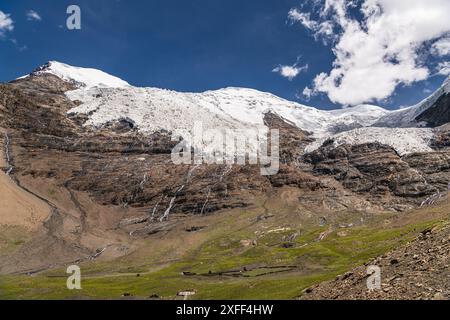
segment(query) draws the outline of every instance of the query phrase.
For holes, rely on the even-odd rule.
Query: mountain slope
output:
[[[338,277],[333,281],[323,283],[306,290],[300,299],[311,300],[369,300],[394,300],[412,300],[416,299],[435,300],[450,300],[450,284],[448,280],[450,276],[450,226],[447,221],[443,226],[424,229],[414,240],[379,257]],[[369,265],[381,267],[381,288],[376,290],[367,290],[368,270]],[[446,200],[447,207],[449,202]]]
[[[34,72],[29,76],[0,86],[0,129],[9,147],[9,163],[3,170],[9,172],[15,183],[49,204],[53,212],[33,239],[6,258],[0,258],[0,272],[34,271],[77,260],[111,259],[131,253],[151,236],[160,237],[177,228],[188,219],[195,218],[196,224],[185,228],[192,230],[202,229],[202,220],[205,216],[224,215],[224,221],[231,209],[246,211],[256,205],[258,201],[286,189],[293,190],[290,199],[298,209],[285,208],[293,222],[297,213],[316,220],[321,216],[339,217],[344,212],[367,214],[402,212],[433,201],[438,193],[447,190],[450,173],[450,159],[447,129],[440,128],[438,134],[431,130],[430,149],[417,149],[420,141],[405,138],[427,128],[393,128],[392,139],[411,141],[411,148],[401,153],[389,145],[359,139],[335,144],[326,141],[311,152],[305,154],[305,148],[321,136],[330,137],[343,130],[347,133],[379,130],[378,135],[386,134],[382,129],[370,127],[353,129],[371,124],[388,111],[370,105],[327,112],[293,103],[255,90],[231,88],[203,93],[178,93],[161,89],[124,87],[89,86],[79,81],[94,83],[96,79],[82,79],[71,74],[71,67],[60,77],[51,72]],[[280,130],[280,171],[274,176],[262,176],[258,165],[175,165],[171,159],[171,152],[177,142],[171,131],[190,128],[196,120],[202,120],[206,128],[243,128],[260,127]],[[75,74],[89,74],[75,67]],[[260,214],[270,216],[273,212],[267,211]],[[425,143],[429,135],[421,139]]]
[[[416,105],[411,107],[396,111],[394,111],[380,118],[374,125],[380,127],[406,127],[429,126],[434,127],[442,125],[450,121],[449,115],[448,98],[450,91],[450,77],[448,77],[441,87],[429,97]],[[447,103],[443,103],[440,107],[440,112],[433,117],[426,117],[426,114],[431,110],[438,107],[439,101],[447,96]]]

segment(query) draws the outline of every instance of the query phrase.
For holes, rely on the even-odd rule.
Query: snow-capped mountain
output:
[[[190,132],[195,122],[201,121],[204,127],[210,129],[243,129],[252,128],[267,129],[264,124],[264,115],[270,111],[290,122],[299,128],[312,133],[317,140],[306,149],[311,151],[319,147],[326,140],[332,138],[335,144],[378,142],[392,146],[401,154],[430,151],[429,142],[433,134],[433,129],[425,128],[426,123],[416,120],[420,114],[432,107],[440,97],[450,92],[450,78],[429,98],[415,106],[397,111],[389,111],[373,105],[361,105],[351,108],[328,111],[321,110],[283,99],[272,94],[244,88],[228,88],[200,93],[185,93],[155,88],[140,88],[131,86],[127,82],[98,70],[74,67],[57,62],[49,62],[31,75],[51,74],[77,85],[78,89],[65,93],[72,100],[82,101],[81,105],[69,111],[71,115],[80,114],[89,115],[85,126],[99,127],[124,119],[131,121],[138,130],[146,135],[163,129],[176,133]]]
[[[253,208],[264,213],[266,201],[280,203],[284,207],[270,207],[290,219],[285,225],[294,224],[300,231],[299,216],[307,216],[307,224],[316,225],[320,214],[329,213],[329,226],[334,225],[340,216],[348,223],[349,213],[360,212],[365,219],[373,213],[402,212],[421,206],[431,205],[447,194],[450,177],[450,124],[437,127],[436,121],[446,121],[450,103],[446,87],[424,103],[401,112],[421,112],[408,127],[375,127],[380,119],[396,113],[369,104],[335,111],[324,111],[282,99],[271,94],[243,88],[230,88],[200,93],[183,93],[153,88],[138,88],[100,71],[73,67],[51,62],[24,78],[0,85],[0,133],[3,138],[4,157],[0,159],[0,168],[8,185],[46,205],[49,212],[37,221],[36,210],[26,202],[18,217],[42,228],[11,260],[0,259],[0,271],[28,273],[32,270],[43,270],[49,267],[48,255],[53,253],[51,265],[119,256],[133,254],[126,248],[158,239],[178,237],[183,234],[212,229],[216,225],[228,223],[230,218],[242,221],[256,218]],[[193,137],[196,159],[188,152],[183,152],[189,159],[181,164],[175,160],[173,150],[179,150],[178,132],[185,138],[199,120],[205,129],[279,129],[278,153],[269,152],[274,171],[266,170],[263,153],[259,163],[252,163],[251,150],[247,147],[249,161],[239,162],[242,148],[231,154],[226,134],[226,151],[220,137],[221,132],[213,131]],[[247,138],[250,146],[256,130],[231,131],[238,143]],[[263,218],[258,224],[265,230],[265,224],[272,221],[275,229],[280,225],[278,219]],[[212,149],[210,143],[216,136],[223,149]],[[233,213],[220,215],[222,220],[212,223],[214,213]],[[426,121],[431,121],[430,128],[419,127]],[[209,156],[219,150],[217,160]],[[11,199],[14,208],[18,207],[15,199]],[[280,234],[276,246],[283,241]],[[251,216],[239,216],[250,212]]]
[[[128,83],[118,78],[96,69],[75,67],[55,61],[50,61],[32,72],[32,75],[51,74],[69,82],[73,83],[85,89],[89,89],[95,87],[120,88],[131,86]]]
[[[433,106],[440,98],[450,93],[450,77],[448,77],[442,86],[435,92],[429,97],[414,106],[396,111],[391,112],[381,117],[374,125],[380,127],[408,127],[425,126],[429,125],[425,122],[421,122],[418,117]]]

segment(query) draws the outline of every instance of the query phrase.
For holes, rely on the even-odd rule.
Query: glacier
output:
[[[120,79],[98,70],[70,66],[53,60],[37,70],[33,74],[51,74],[77,85],[77,89],[65,93],[71,101],[81,101],[80,105],[68,111],[69,115],[83,114],[89,116],[84,125],[93,128],[100,128],[110,123],[128,118],[142,134],[150,134],[161,130],[165,130],[181,136],[187,132],[191,132],[195,122],[201,121],[205,128],[242,129],[254,128],[260,130],[267,130],[264,124],[264,117],[267,112],[272,112],[301,129],[310,133],[316,140],[304,150],[308,152],[318,149],[325,140],[333,139],[335,145],[377,142],[390,145],[401,155],[416,152],[426,152],[431,150],[429,145],[434,129],[424,128],[422,123],[415,123],[414,119],[433,105],[439,97],[450,92],[450,76],[433,95],[416,105],[405,109],[390,111],[377,106],[364,104],[349,108],[328,111],[322,110],[278,97],[273,94],[252,89],[232,87],[198,93],[180,92],[164,89],[135,87]]]

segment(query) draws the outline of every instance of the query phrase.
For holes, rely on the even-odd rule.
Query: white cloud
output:
[[[331,101],[345,105],[353,105],[376,100],[382,100],[392,95],[399,84],[409,85],[414,82],[426,79],[429,75],[429,69],[422,64],[419,52],[427,42],[439,39],[450,31],[450,20],[448,16],[450,9],[450,0],[360,0],[362,17],[359,21],[351,15],[349,7],[354,7],[357,2],[342,0],[313,0],[320,5],[320,9],[317,13],[318,21],[313,21],[310,14],[304,13],[297,9],[292,9],[288,16],[290,20],[297,21],[313,32],[315,37],[335,38],[333,52],[336,57],[332,69],[329,73],[321,73],[315,77],[312,89],[314,93],[326,93]],[[333,36],[322,31],[323,23],[333,25],[327,30],[335,30]]]
[[[295,64],[291,66],[285,65],[280,65],[271,71],[274,72],[279,73],[281,76],[286,78],[291,81],[296,77],[302,72],[307,70],[308,69],[308,65],[298,67],[297,64]]]
[[[14,28],[14,23],[9,14],[6,14],[2,11],[0,11],[0,36],[3,36],[5,32],[10,31],[12,31]]]
[[[303,95],[305,98],[309,100],[314,94],[314,92],[311,88],[307,87],[305,87],[303,91]]]
[[[317,40],[320,36],[324,36],[324,40],[328,37],[332,38],[334,36],[333,23],[330,21],[326,21],[318,22],[311,19],[310,13],[305,13],[301,12],[297,9],[294,8],[289,11],[288,15],[288,19],[292,22],[297,22],[301,24],[306,28],[313,32],[314,36]]]
[[[27,20],[32,21],[41,21],[42,19],[40,15],[35,11],[33,10],[29,10],[26,15],[27,15]]]
[[[432,53],[437,56],[445,56],[450,55],[450,37],[448,38],[443,38],[433,44],[432,49]]]
[[[446,76],[449,76],[450,74],[450,62],[448,61],[443,62],[439,63],[437,68],[438,70],[438,74]]]

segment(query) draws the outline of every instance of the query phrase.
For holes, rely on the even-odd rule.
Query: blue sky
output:
[[[184,91],[202,91],[230,86],[248,87],[273,93],[284,98],[325,109],[340,107],[340,102],[333,103],[326,92],[318,92],[308,99],[302,93],[305,87],[310,87],[316,76],[322,72],[328,73],[332,70],[335,57],[332,51],[334,44],[316,38],[303,22],[288,20],[288,14],[292,8],[313,14],[314,7],[301,1],[287,0],[266,1],[260,0],[154,0],[150,1],[134,0],[83,0],[79,1],[51,0],[19,0],[0,2],[0,11],[8,15],[13,22],[13,29],[0,32],[0,75],[0,81],[8,81],[28,73],[33,69],[49,60],[55,60],[77,66],[93,67],[115,75],[137,86],[152,86]],[[442,84],[445,75],[433,75],[415,82],[410,86],[399,85],[393,94],[385,99],[373,103],[392,108],[416,103]],[[67,18],[66,7],[72,4],[78,4],[82,11],[82,30],[70,31],[65,27]],[[272,70],[281,65],[292,66],[297,62],[297,67],[308,66],[291,80]],[[445,57],[434,58],[424,63],[431,69]],[[42,19],[30,19],[26,14],[33,9]],[[358,15],[358,8],[349,8],[349,14]]]

